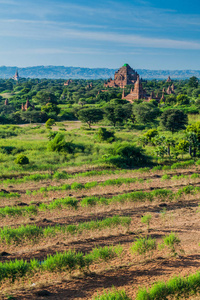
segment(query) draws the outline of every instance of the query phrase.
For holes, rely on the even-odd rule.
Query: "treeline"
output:
[[[70,81],[68,85],[64,85],[65,81],[61,79],[59,80],[41,79],[21,79],[17,82],[11,79],[7,80],[0,80],[0,124],[18,124],[23,123],[38,122],[42,123],[51,118],[57,121],[68,120],[81,120],[85,119],[85,109],[91,108],[96,109],[95,111],[99,116],[103,112],[107,120],[114,126],[123,124],[143,121],[138,115],[138,110],[145,109],[151,106],[145,106],[142,100],[135,101],[134,106],[126,101],[122,100],[122,90],[119,88],[105,88],[103,84],[104,80],[76,80]],[[168,108],[176,108],[186,113],[199,113],[200,105],[200,89],[197,77],[192,77],[188,80],[174,81],[175,92],[170,95],[165,94],[164,100],[160,102],[156,100],[151,100],[151,104],[154,112],[149,116],[145,115],[145,124],[151,122],[159,115],[158,110],[163,111]],[[161,99],[163,88],[166,90],[170,83],[163,81],[152,80],[154,81],[143,81],[143,86],[149,94],[153,91]],[[25,105],[28,98],[30,106],[24,112],[21,105]],[[133,86],[127,86],[124,93],[129,93]],[[96,118],[95,122],[101,120],[100,116]],[[94,122],[88,121],[89,126]],[[8,97],[8,103],[4,103]]]

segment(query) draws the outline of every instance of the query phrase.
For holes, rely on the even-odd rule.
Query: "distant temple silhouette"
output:
[[[13,77],[14,80],[17,81],[18,81],[20,77],[19,78],[18,70],[16,70],[16,72],[14,76]]]
[[[161,97],[157,91],[156,95],[153,90],[149,95],[143,88],[142,84],[142,80],[140,78],[138,73],[134,70],[127,64],[124,64],[119,70],[115,72],[114,79],[111,78],[107,80],[104,84],[105,87],[115,87],[115,88],[119,87],[123,89],[122,94],[122,99],[126,99],[128,101],[132,103],[136,100],[142,99],[146,101],[156,100],[157,102],[164,101],[165,101],[164,93],[165,95],[165,93],[169,95],[174,93],[175,89],[174,84],[170,85],[167,90],[163,89]],[[131,88],[131,90],[129,94],[125,95],[125,91],[124,88],[128,85],[134,85],[134,88]],[[168,84],[172,82],[170,75],[167,80]]]

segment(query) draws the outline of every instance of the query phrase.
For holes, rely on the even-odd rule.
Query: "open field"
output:
[[[136,299],[139,287],[149,287],[155,282],[162,280],[166,281],[176,275],[187,275],[197,272],[200,267],[199,243],[200,237],[199,216],[200,180],[198,166],[192,166],[186,169],[149,171],[145,172],[128,170],[113,170],[95,175],[81,177],[81,173],[77,173],[76,168],[71,168],[71,173],[78,176],[66,179],[46,179],[38,181],[17,182],[9,183],[3,181],[0,188],[5,191],[5,195],[1,199],[0,216],[1,220],[0,237],[0,271],[1,299],[8,299],[12,296],[17,299],[91,299],[114,287],[118,290],[124,290],[131,299]],[[166,246],[161,249],[156,247],[145,254],[139,254],[131,249],[137,240],[147,237],[155,240],[156,245],[162,243],[164,237],[172,232],[181,240],[175,251],[176,255]],[[71,265],[63,258],[56,258],[56,253],[71,256]],[[150,214],[149,225],[140,218]],[[13,266],[7,271],[6,263],[13,261]],[[70,189],[54,189],[60,186],[70,186]],[[7,197],[11,193],[18,193],[18,197]],[[17,267],[17,261],[24,260],[23,265]],[[50,190],[43,190],[51,186],[55,188]],[[71,251],[79,256],[78,264],[76,256]],[[17,208],[17,211],[7,209]],[[80,267],[80,256],[82,263]]]

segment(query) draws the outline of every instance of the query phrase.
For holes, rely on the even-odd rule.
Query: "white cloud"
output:
[[[187,49],[200,50],[200,41],[193,41],[185,39],[179,39],[159,38],[152,37],[136,34],[121,34],[116,32],[112,32],[96,30],[92,30],[76,29],[82,27],[81,24],[71,23],[61,23],[45,21],[25,20],[21,20],[12,19],[8,20],[1,20],[0,25],[6,22],[7,26],[0,26],[0,37],[14,37],[23,38],[32,40],[55,41],[65,42],[73,40],[80,42],[87,41],[95,41],[105,43],[114,43],[115,45],[122,46],[127,47],[125,46],[152,48],[181,49]]]
[[[191,49],[195,50],[200,49],[200,42],[183,40],[168,39],[162,38],[147,37],[134,34],[122,34],[102,32],[93,32],[73,30],[63,30],[63,31],[59,33],[60,37],[67,38],[98,41],[109,42],[113,42],[117,44],[130,45],[137,47],[163,48],[182,49]]]

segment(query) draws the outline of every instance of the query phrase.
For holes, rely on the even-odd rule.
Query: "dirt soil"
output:
[[[131,299],[135,299],[139,287],[150,286],[155,282],[162,280],[166,281],[173,276],[186,275],[193,273],[200,269],[200,215],[199,200],[200,194],[184,196],[180,199],[173,202],[157,200],[152,202],[115,204],[91,208],[81,208],[76,211],[72,210],[65,210],[41,213],[32,220],[27,217],[1,219],[0,226],[11,225],[15,227],[21,224],[33,223],[44,227],[59,224],[63,225],[99,219],[116,215],[130,216],[132,220],[129,230],[121,226],[113,228],[93,232],[86,231],[75,236],[71,236],[64,234],[59,234],[55,237],[38,241],[35,243],[26,241],[17,245],[0,245],[0,262],[23,258],[28,260],[36,258],[42,261],[50,254],[66,251],[70,249],[87,253],[97,246],[117,245],[121,244],[123,248],[122,256],[115,258],[110,261],[93,264],[90,268],[90,273],[83,274],[75,271],[70,274],[66,272],[60,273],[41,273],[13,282],[5,281],[1,286],[1,294],[0,299],[9,299],[8,296],[14,296],[17,300],[34,299],[48,299],[53,300],[60,299],[73,299],[80,300],[93,299],[97,294],[101,294],[105,289],[110,289],[114,286],[119,290],[124,289]],[[172,256],[168,249],[156,250],[152,256],[141,256],[130,251],[130,247],[138,237],[150,236],[156,239],[157,243],[162,242],[163,237],[171,232],[175,232],[181,240],[181,245],[177,250],[177,257]],[[151,190],[155,186],[176,189],[176,185],[185,186],[187,182],[173,181],[162,181],[158,178],[154,178],[148,185],[143,185],[143,189]],[[137,188],[138,183],[128,186],[107,188],[93,190],[92,194],[120,193],[124,190],[131,190]],[[141,222],[141,217],[149,212],[152,216],[149,232],[146,225]],[[33,196],[40,202],[49,200],[57,196],[56,192],[47,199],[39,198],[41,196]],[[29,203],[29,196],[24,196],[23,201]],[[82,198],[83,192],[72,193]],[[194,184],[200,186],[199,179]]]

